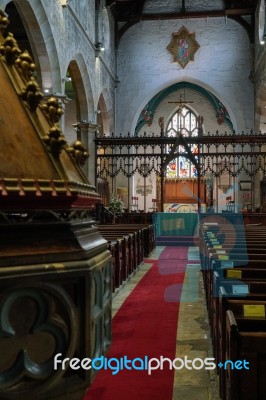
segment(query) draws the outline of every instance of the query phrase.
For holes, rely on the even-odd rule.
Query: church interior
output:
[[[0,143],[2,148],[0,172],[0,400],[83,400],[264,400],[266,392],[266,183],[266,0],[74,0],[0,0]]]

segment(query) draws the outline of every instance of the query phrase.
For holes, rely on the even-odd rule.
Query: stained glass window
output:
[[[168,124],[166,130],[166,135],[172,137],[176,137],[181,132],[184,137],[198,136],[198,121],[197,117],[193,111],[183,105],[179,107],[177,111],[173,115]],[[174,159],[168,164],[166,172],[166,178],[197,178],[197,171],[195,167],[191,161],[186,157],[186,151],[184,147],[180,145],[178,148],[178,151],[180,155],[178,158]],[[191,151],[194,155],[197,160],[198,146],[194,144],[190,146]],[[184,156],[181,154],[184,153]]]

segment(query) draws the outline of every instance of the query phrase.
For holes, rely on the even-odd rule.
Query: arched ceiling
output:
[[[169,19],[200,18],[211,17],[227,17],[233,19],[242,25],[247,31],[250,38],[250,42],[254,43],[254,16],[259,0],[222,0],[216,3],[221,5],[215,9],[212,7],[210,8],[206,1],[202,3],[201,7],[197,10],[193,7],[191,12],[191,5],[193,5],[194,7],[193,0],[176,0],[176,11],[167,12],[163,9],[158,8],[158,2],[163,3],[159,0],[153,0],[154,10],[152,8],[149,4],[149,12],[145,12],[145,4],[151,3],[150,0],[106,0],[106,6],[111,8],[112,11],[117,23],[116,39],[118,44],[120,38],[127,29],[141,21],[161,19],[159,20]],[[251,16],[250,21],[247,20],[246,16]],[[198,0],[198,5],[201,2]]]

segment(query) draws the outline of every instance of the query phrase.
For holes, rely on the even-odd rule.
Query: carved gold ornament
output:
[[[9,24],[10,22],[9,20],[3,11],[3,10],[0,9],[0,31],[3,32]]]
[[[21,98],[28,103],[29,106],[32,111],[35,111],[43,97],[43,95],[39,88],[39,86],[37,82],[33,79],[31,79],[26,85],[21,94]]]
[[[7,64],[11,65],[14,63],[21,52],[18,46],[17,42],[14,37],[13,34],[9,33],[8,35],[3,42],[3,43],[0,47],[0,54],[1,56],[5,56],[6,62]]]
[[[80,140],[76,140],[72,145],[73,146],[69,146],[67,150],[69,153],[75,160],[77,164],[82,166],[86,163],[85,162],[89,155],[86,149]]]
[[[55,97],[50,97],[46,102],[41,105],[42,110],[43,110],[46,115],[50,120],[52,124],[54,124],[58,122],[63,114],[63,110],[59,103],[58,99]]]
[[[50,128],[49,132],[44,136],[43,140],[44,142],[50,149],[55,158],[58,158],[60,154],[61,150],[62,150],[66,143],[66,141],[63,134],[62,134],[61,130],[58,125],[54,125],[54,126]]]
[[[16,60],[16,64],[20,70],[21,70],[22,74],[26,80],[31,79],[36,69],[36,66],[32,59],[32,58],[27,50],[22,53],[19,56]]]

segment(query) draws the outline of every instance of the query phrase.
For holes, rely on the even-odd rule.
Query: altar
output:
[[[156,237],[161,236],[194,236],[197,232],[199,216],[197,213],[178,213],[158,212],[153,215],[153,222],[155,229],[155,233]]]

